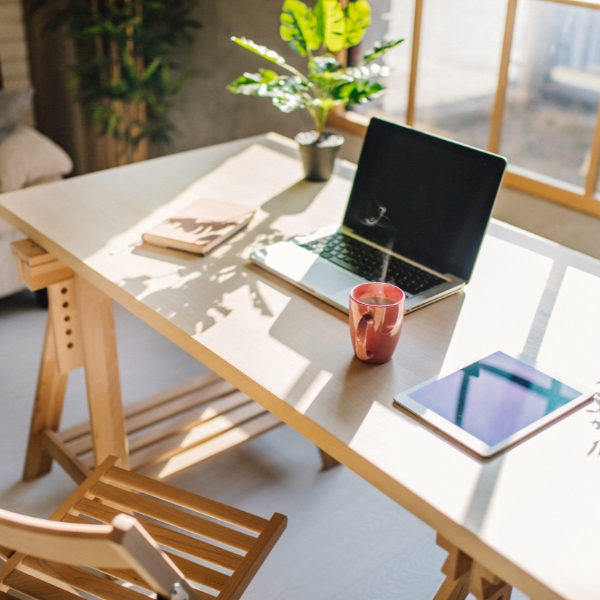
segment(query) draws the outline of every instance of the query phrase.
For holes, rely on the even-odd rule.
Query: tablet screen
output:
[[[406,396],[444,418],[489,446],[494,446],[544,417],[553,413],[575,399],[582,396],[582,392],[519,360],[501,352],[497,352],[445,377],[407,392]]]

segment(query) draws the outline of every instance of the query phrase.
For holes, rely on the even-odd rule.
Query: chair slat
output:
[[[122,586],[117,583],[85,570],[67,565],[27,557],[24,562],[29,568],[43,574],[60,579],[77,589],[94,595],[103,600],[141,600],[142,596],[137,592]]]
[[[244,511],[231,507],[210,499],[199,496],[188,491],[171,486],[162,482],[156,481],[132,472],[114,466],[103,475],[103,480],[147,494],[154,497],[243,528],[259,533],[266,527],[269,521],[265,519]]]
[[[259,537],[253,548],[247,553],[242,564],[238,570],[236,570],[219,596],[219,600],[235,600],[239,599],[250,582],[287,526],[287,517],[279,513],[275,513],[269,522],[268,526]]]
[[[222,590],[229,579],[228,575],[213,570],[193,562],[177,555],[167,552],[169,557],[183,573],[188,581],[192,581],[218,592]],[[134,571],[119,570],[111,569],[103,569],[102,571],[110,575],[141,587],[147,588],[147,585],[139,579]]]
[[[233,570],[239,565],[243,557],[240,555],[184,534],[154,523],[142,517],[137,517],[141,524],[155,540],[158,543],[205,561],[228,569]],[[104,523],[110,523],[119,511],[107,505],[87,499],[83,499],[74,507],[75,511]],[[81,523],[85,521],[69,514],[64,521]]]
[[[182,572],[186,578],[210,588],[216,591],[220,591],[229,579],[230,575],[210,568],[192,561],[182,556],[166,551],[164,551]],[[103,572],[143,587],[147,587],[145,583],[139,579],[134,571],[115,569],[101,569]],[[139,521],[158,543],[157,536],[153,535],[149,522],[144,520]],[[87,522],[80,518],[70,515],[64,520],[70,522],[78,523]],[[159,526],[154,526],[158,529],[164,529]],[[239,556],[240,563],[243,557]]]
[[[169,524],[244,551],[248,551],[254,543],[256,538],[207,520],[131,492],[107,484],[99,481],[90,492],[101,499],[152,518],[157,519]]]
[[[6,579],[5,584],[11,588],[29,596],[45,600],[68,600],[81,599],[81,595],[74,591],[70,592],[51,583],[15,569]]]

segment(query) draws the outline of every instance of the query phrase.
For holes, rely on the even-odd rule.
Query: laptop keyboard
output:
[[[337,232],[329,236],[324,237],[299,245],[327,260],[370,281],[384,281],[395,285],[411,295],[415,295],[444,282],[445,280],[413,265],[341,233]]]

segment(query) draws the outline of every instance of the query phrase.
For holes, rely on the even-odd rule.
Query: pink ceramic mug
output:
[[[399,339],[404,313],[405,294],[401,289],[391,284],[374,282],[357,285],[350,293],[350,312],[349,316],[350,332],[352,342],[356,356],[362,361],[372,364],[381,364],[387,362],[391,359]]]

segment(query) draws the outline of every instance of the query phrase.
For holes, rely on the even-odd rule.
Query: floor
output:
[[[289,516],[288,529],[244,595],[244,600],[430,600],[443,579],[440,570],[446,555],[435,543],[435,534],[432,530],[343,466],[323,473],[316,448],[288,427],[282,426],[236,450],[215,458],[171,479],[170,483],[266,516],[275,510]],[[48,475],[30,483],[20,481],[46,312],[35,305],[32,295],[25,292],[0,300],[0,395],[3,417],[0,421],[0,503],[2,508],[36,516],[47,516],[75,486],[58,466]],[[115,306],[124,401],[131,402],[203,372],[203,367],[123,309]],[[82,371],[71,375],[64,414],[64,426],[87,419]],[[526,597],[515,590],[513,599],[522,600]]]

